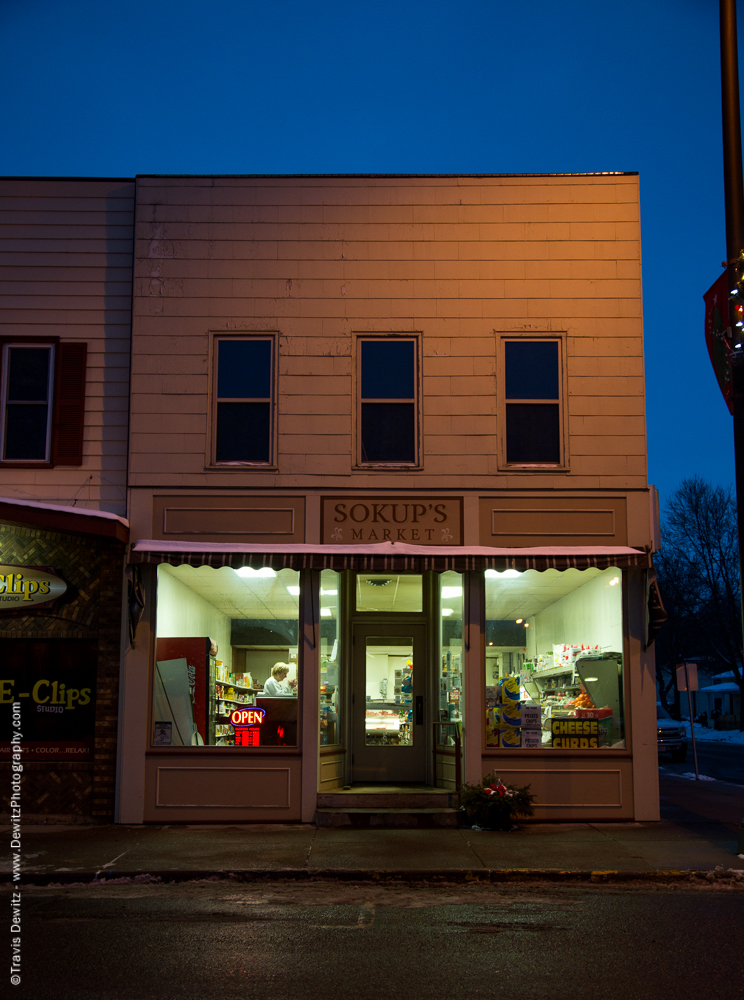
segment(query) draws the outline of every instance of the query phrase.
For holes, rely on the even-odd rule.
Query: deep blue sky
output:
[[[640,171],[641,183],[650,480],[666,495],[685,476],[698,474],[720,484],[733,481],[731,419],[717,387],[704,345],[702,294],[720,273],[725,251],[721,150],[718,8],[717,0],[532,0],[531,4],[502,0],[377,0],[365,3],[283,0],[129,0],[125,5],[85,0],[0,0],[2,131],[0,175],[132,176],[136,173],[426,173]],[[739,5],[740,45],[744,63],[744,4]]]

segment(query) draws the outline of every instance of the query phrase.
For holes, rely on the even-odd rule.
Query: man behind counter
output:
[[[288,664],[280,661],[273,666],[271,672],[271,676],[265,683],[261,697],[296,697],[296,687],[297,683],[296,679],[286,682],[290,669]]]

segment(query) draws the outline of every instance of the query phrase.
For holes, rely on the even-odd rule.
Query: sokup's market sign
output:
[[[57,575],[51,567],[23,566],[0,564],[0,612],[25,611],[31,608],[46,607],[61,597],[67,591],[67,585],[63,579]]]

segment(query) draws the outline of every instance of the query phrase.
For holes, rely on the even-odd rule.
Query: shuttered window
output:
[[[86,343],[43,342],[29,338],[17,341],[7,341],[2,344],[1,379],[2,413],[0,419],[0,463],[7,465],[81,465],[83,460],[83,440],[85,403]]]

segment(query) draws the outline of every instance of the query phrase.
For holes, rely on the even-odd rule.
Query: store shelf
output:
[[[555,668],[539,671],[531,671],[528,676],[526,672],[523,676],[525,680],[538,680],[544,678],[569,674],[573,675],[575,673],[575,669],[572,665],[567,667]]]

